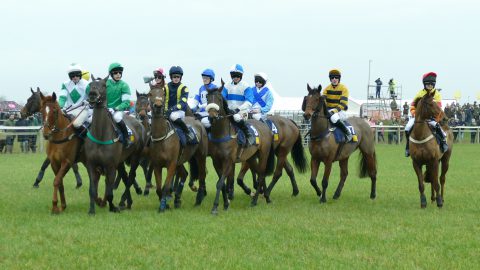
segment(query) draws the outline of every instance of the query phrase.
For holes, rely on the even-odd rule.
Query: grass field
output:
[[[154,193],[147,197],[134,195],[134,209],[116,214],[109,213],[107,209],[98,209],[95,217],[88,216],[88,180],[85,169],[81,166],[84,186],[76,191],[73,173],[69,173],[65,180],[68,208],[59,216],[50,215],[53,176],[50,167],[39,189],[33,189],[32,185],[45,154],[24,154],[0,155],[0,269],[115,269],[138,268],[172,269],[176,268],[293,269],[373,269],[476,269],[480,263],[480,186],[479,145],[456,144],[454,149],[447,181],[444,208],[440,209],[430,202],[426,209],[421,209],[416,178],[409,159],[403,157],[403,147],[394,145],[378,145],[377,150],[378,163],[377,200],[369,200],[370,180],[357,178],[357,154],[350,161],[350,173],[340,200],[332,199],[339,177],[338,165],[333,169],[326,204],[320,203],[309,183],[309,173],[297,176],[300,192],[299,196],[291,198],[291,187],[285,173],[270,196],[274,202],[268,205],[261,199],[257,207],[251,208],[249,198],[236,187],[236,196],[228,211],[221,210],[218,216],[211,216],[215,181],[211,164],[207,182],[208,195],[200,207],[193,207],[195,194],[189,190],[184,191],[182,208],[168,211],[162,214],[157,213],[159,202]],[[138,179],[143,187],[144,182],[142,174]],[[427,185],[427,199],[431,188]],[[118,203],[119,191],[114,200]]]

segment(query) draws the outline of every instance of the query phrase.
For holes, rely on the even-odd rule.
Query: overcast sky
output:
[[[183,81],[192,92],[196,92],[202,83],[200,74],[205,67],[215,69],[218,84],[221,77],[228,79],[230,66],[236,63],[242,64],[246,72],[244,79],[253,85],[253,74],[262,71],[267,73],[274,88],[282,96],[303,96],[306,92],[306,83],[328,85],[328,71],[333,68],[341,69],[343,75],[342,80],[350,90],[351,97],[365,100],[369,69],[371,59],[371,84],[379,76],[385,84],[392,77],[403,87],[403,98],[411,98],[422,86],[421,77],[426,71],[438,72],[437,86],[442,89],[443,98],[453,98],[457,91],[461,91],[462,102],[472,101],[480,97],[478,67],[480,60],[480,3],[473,0],[399,0],[395,1],[371,0],[360,1],[348,0],[312,1],[306,0],[284,1],[274,0],[264,1],[256,0],[222,1],[218,0],[190,1],[183,0],[89,1],[44,0],[40,1],[2,0],[0,11],[0,96],[24,103],[29,95],[29,87],[38,87],[47,92],[58,91],[62,82],[67,79],[66,68],[71,62],[77,62],[97,76],[106,76],[109,63],[117,61],[125,65],[124,80],[130,85],[133,95],[136,88],[143,93],[147,88],[142,79],[142,75],[149,75],[155,67],[182,66],[185,73]]]

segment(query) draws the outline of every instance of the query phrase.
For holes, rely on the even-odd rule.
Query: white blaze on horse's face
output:
[[[49,113],[49,109],[50,111],[49,106],[46,106],[45,111],[46,111],[46,115],[50,114]]]

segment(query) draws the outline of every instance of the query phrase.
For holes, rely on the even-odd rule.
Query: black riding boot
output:
[[[85,127],[85,126],[82,125],[78,127],[74,127],[74,131],[76,136],[79,138],[84,139],[86,137],[86,133],[87,131]]]
[[[409,157],[410,156],[409,149],[409,140],[410,132],[406,130],[405,131],[406,142],[405,153],[405,157]]]
[[[246,142],[247,140],[245,147],[247,147],[255,144],[255,139],[250,133],[246,124],[245,120],[241,120],[240,122],[236,122],[238,127],[242,130],[246,137]]]
[[[436,133],[440,136],[441,140],[440,145],[441,152],[444,153],[448,150],[448,146],[446,140],[446,136],[445,136],[441,127],[439,123],[437,123],[435,127],[435,129]]]
[[[346,138],[346,142],[350,142],[352,140],[353,136],[350,130],[350,129],[347,128],[345,124],[342,120],[338,120],[334,125],[341,129],[344,133]]]
[[[190,131],[187,126],[185,122],[181,119],[176,119],[174,122],[176,125],[180,127],[185,134],[185,135],[187,139],[187,143],[193,143],[195,140],[195,135],[191,132]]]
[[[131,142],[128,134],[128,130],[124,121],[122,120],[116,124],[118,125],[118,126],[123,135],[124,139],[123,141],[123,145],[125,148],[129,148],[133,143]]]

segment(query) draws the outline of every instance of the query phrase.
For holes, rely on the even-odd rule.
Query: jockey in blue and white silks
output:
[[[70,80],[67,81],[62,84],[58,101],[60,108],[68,110],[68,114],[74,115],[75,119],[73,122],[73,126],[77,129],[86,121],[88,120],[89,114],[89,109],[86,102],[84,102],[86,98],[86,89],[89,83],[88,81],[82,78],[82,68],[77,64],[72,64],[68,67],[67,72]]]
[[[200,88],[198,92],[193,99],[189,100],[189,106],[193,112],[201,116],[202,117],[201,122],[206,129],[212,126],[208,119],[208,113],[205,109],[207,105],[207,97],[206,97],[208,89],[214,89],[218,87],[212,82],[215,80],[215,72],[211,69],[206,69],[201,73],[203,84]]]
[[[252,89],[253,95],[255,99],[254,103],[250,111],[253,119],[260,120],[264,121],[267,120],[267,113],[271,110],[274,100],[271,90],[273,89],[268,79],[266,73],[261,72],[254,75],[255,81],[255,85]]]

